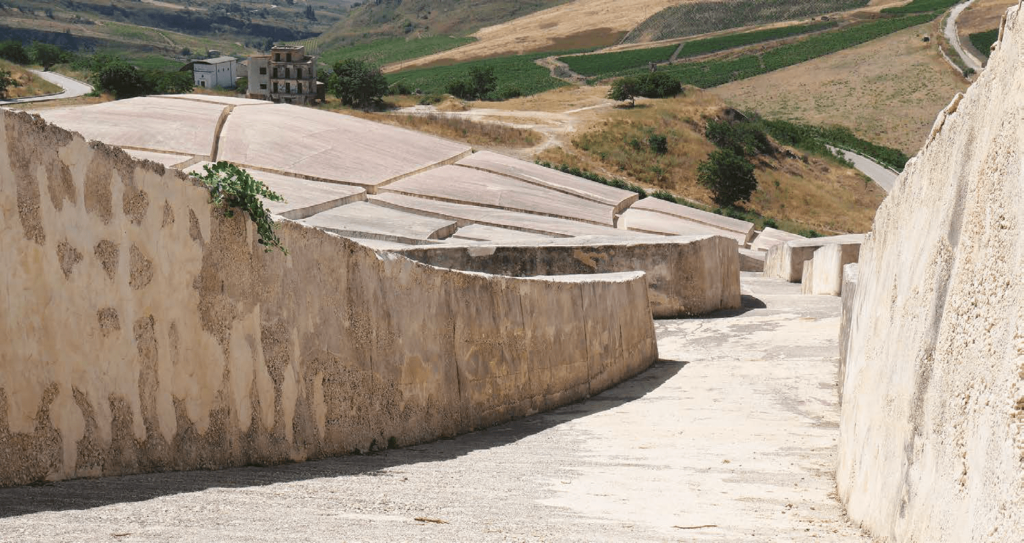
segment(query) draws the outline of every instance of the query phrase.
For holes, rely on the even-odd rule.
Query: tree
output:
[[[94,84],[99,90],[113,94],[118,99],[129,98],[148,94],[151,90],[147,82],[138,69],[122,60],[118,60],[107,64],[93,75]]]
[[[619,101],[630,101],[630,107],[635,106],[635,99],[638,95],[638,80],[634,77],[624,77],[613,81],[611,89],[608,95],[608,98]]]
[[[475,66],[470,68],[467,78],[451,81],[446,88],[446,92],[458,98],[466,100],[471,100],[484,99],[493,93],[497,88],[497,78],[493,66]]]
[[[12,87],[19,87],[20,83],[15,79],[13,77],[10,71],[6,70],[0,69],[0,99],[8,99],[8,89]]]
[[[315,21],[317,20],[314,9],[311,5],[307,5],[305,9],[305,16],[308,20]]]
[[[54,45],[38,42],[34,42],[30,49],[32,60],[43,67],[44,71],[55,65],[64,61],[66,54],[62,49]]]
[[[341,101],[343,105],[365,109],[369,109],[381,105],[383,96],[388,93],[388,83],[380,68],[360,59],[347,59],[334,64],[334,72],[328,83],[330,89]]]
[[[754,166],[747,160],[730,149],[719,149],[712,152],[707,159],[698,165],[698,182],[712,192],[712,200],[721,207],[730,207],[738,202],[748,200],[757,187],[757,182],[754,172]]]
[[[13,63],[23,65],[28,64],[31,60],[28,53],[23,46],[21,42],[14,40],[9,40],[0,42],[0,58],[2,58]]]

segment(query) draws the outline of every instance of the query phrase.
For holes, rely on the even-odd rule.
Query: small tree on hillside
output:
[[[638,87],[636,78],[632,77],[624,77],[613,81],[611,89],[608,95],[608,98],[619,101],[630,101],[630,107],[635,106],[635,99],[638,94]]]
[[[0,69],[0,99],[8,99],[8,89],[12,87],[17,87],[21,84],[15,79],[14,79],[10,71]]]
[[[381,105],[383,96],[388,93],[388,84],[387,80],[379,68],[363,60],[355,59],[346,59],[335,64],[333,73],[328,83],[329,88],[341,101],[343,105],[365,109],[370,109]]]
[[[18,64],[24,65],[29,63],[31,59],[20,41],[13,40],[9,40],[0,42],[0,57],[8,61]]]
[[[470,68],[467,78],[451,81],[446,88],[446,92],[460,99],[469,100],[485,99],[493,93],[497,88],[497,76],[493,67],[489,66],[483,67],[475,66]]]
[[[741,201],[747,201],[757,187],[757,182],[754,172],[754,166],[747,160],[730,149],[719,149],[712,152],[707,159],[698,165],[698,182],[712,192],[712,200],[721,207],[730,207]]]
[[[118,99],[129,98],[148,94],[150,90],[145,79],[138,69],[123,61],[114,61],[103,66],[93,77],[94,84],[99,90],[113,94]]]
[[[42,66],[44,70],[49,70],[49,68],[64,61],[66,54],[62,49],[54,45],[36,42],[31,45],[31,53],[32,61]]]

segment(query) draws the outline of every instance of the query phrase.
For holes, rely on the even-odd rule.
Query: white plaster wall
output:
[[[1024,134],[1024,19],[1019,5],[1008,10],[1000,40],[986,69],[962,97],[958,95],[940,115],[924,149],[912,160],[877,213],[873,231],[861,250],[858,281],[849,327],[837,477],[839,494],[852,519],[883,540],[933,542],[987,541],[1024,542]]]

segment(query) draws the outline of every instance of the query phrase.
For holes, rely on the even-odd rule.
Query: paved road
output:
[[[0,105],[46,101],[73,98],[85,95],[93,91],[93,87],[72,78],[53,72],[46,72],[35,70],[28,70],[31,72],[50,82],[63,88],[64,92],[54,95],[31,97],[0,101]]]
[[[957,20],[961,13],[976,0],[968,0],[954,6],[948,19],[944,31],[945,35],[947,39],[953,46],[956,51],[967,66],[975,70],[979,74],[983,68],[982,62],[963,48],[959,36],[956,25]]]
[[[832,151],[841,153],[854,164],[854,167],[869,177],[888,193],[891,191],[899,174],[891,170],[869,158],[853,152],[836,148],[832,146],[828,146]]]
[[[839,300],[835,297],[799,295],[799,286],[744,274],[745,310],[703,319],[658,321],[657,326],[662,360],[643,374],[585,402],[457,438],[368,456],[351,456],[289,466],[162,474],[65,482],[51,485],[0,490],[0,540],[15,541],[710,541],[748,542],[867,541],[846,519],[834,496],[834,468],[838,422],[836,383]]]

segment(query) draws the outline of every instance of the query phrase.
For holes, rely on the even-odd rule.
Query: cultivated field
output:
[[[922,38],[934,31],[934,25],[926,24],[904,30],[890,36],[796,66],[715,88],[711,91],[736,107],[756,111],[767,117],[798,120],[815,124],[840,124],[850,128],[861,137],[877,143],[898,148],[909,154],[916,153],[930,130],[937,112],[947,105],[955,93],[965,90],[967,83],[939,55],[933,43],[923,43]]]
[[[1018,0],[977,0],[962,12],[957,22],[957,29],[961,43],[970,52],[977,54],[979,59],[984,59],[988,57],[990,45],[994,42],[998,34],[998,29],[1002,16],[1010,6],[1018,4]]]

